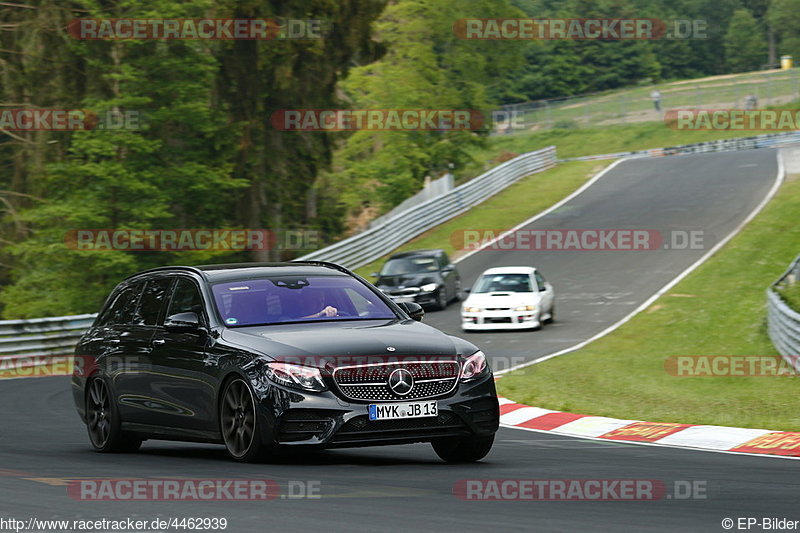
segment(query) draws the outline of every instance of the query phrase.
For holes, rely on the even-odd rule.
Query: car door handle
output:
[[[111,344],[118,344],[122,341],[120,339],[112,338],[113,339],[109,339],[107,342]]]
[[[153,345],[161,345],[165,344],[166,341],[163,339],[154,339],[152,342]]]

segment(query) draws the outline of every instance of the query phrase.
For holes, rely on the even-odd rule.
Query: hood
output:
[[[383,276],[379,276],[375,283],[376,286],[388,288],[411,287],[418,287],[430,283],[440,283],[439,277],[436,273],[426,272],[427,273],[410,274]]]
[[[541,298],[538,293],[500,292],[491,292],[489,293],[471,293],[464,303],[464,305],[482,308],[511,308],[523,305],[538,305]]]
[[[435,357],[452,358],[458,354],[458,348],[449,336],[427,325],[411,320],[376,320],[360,322],[355,321],[307,323],[225,329],[221,335],[224,340],[245,349],[253,350],[279,360],[321,368],[330,365],[332,361],[337,365],[363,363],[368,358],[370,362],[393,361],[407,357]]]

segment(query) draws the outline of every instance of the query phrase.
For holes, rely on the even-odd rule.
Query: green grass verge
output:
[[[552,409],[586,414],[655,421],[722,425],[800,431],[800,382],[794,377],[673,377],[664,370],[665,358],[675,355],[772,355],[777,354],[766,333],[765,289],[782,273],[796,256],[800,247],[800,230],[796,215],[800,210],[800,179],[789,179],[765,210],[724,248],[646,310],[611,334],[580,350],[507,375],[498,382],[499,393],[521,403]]]
[[[392,252],[407,250],[430,248],[442,248],[451,256],[455,255],[455,247],[451,240],[451,235],[460,230],[473,228],[502,230],[511,228],[562,199],[578,188],[609,163],[593,161],[594,162],[572,162],[559,165],[552,169],[526,177],[465,213],[426,232]],[[369,279],[369,274],[379,270],[388,255],[356,270],[357,273]]]

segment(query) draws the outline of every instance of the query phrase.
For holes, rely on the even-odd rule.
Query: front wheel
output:
[[[460,302],[462,298],[462,291],[461,282],[462,281],[458,280],[455,285],[454,295],[452,301],[456,302]]]
[[[265,458],[269,448],[262,443],[256,408],[256,403],[252,392],[248,384],[241,377],[232,380],[227,384],[222,397],[219,416],[221,433],[228,452],[232,459],[241,462],[252,462]]]
[[[555,322],[555,304],[553,303],[550,310],[549,317],[547,321],[548,324]]]
[[[466,463],[478,461],[482,459],[488,454],[492,447],[494,439],[494,434],[487,436],[474,436],[462,438],[450,438],[440,439],[432,442],[432,445],[437,455],[443,460],[450,463]]]
[[[445,310],[448,304],[448,300],[446,292],[446,289],[443,285],[439,290],[437,296],[436,301],[434,305],[434,310]]]
[[[91,443],[95,450],[102,453],[125,452],[136,452],[142,444],[142,439],[121,430],[121,422],[116,404],[114,400],[109,387],[103,377],[96,377],[88,383],[86,399],[86,415],[87,427]]]

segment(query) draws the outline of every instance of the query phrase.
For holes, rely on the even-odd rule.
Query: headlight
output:
[[[524,306],[519,306],[514,308],[515,311],[533,311],[537,308],[536,307],[535,305],[528,305]]]
[[[311,367],[290,364],[286,363],[273,362],[268,364],[266,372],[268,378],[277,383],[285,386],[297,388],[309,391],[318,392],[326,390],[326,386],[318,369]]]
[[[423,285],[420,287],[422,291],[427,292],[432,292],[436,290],[438,286],[436,283],[428,283],[430,284]]]
[[[479,307],[465,306],[463,309],[464,312],[471,313],[475,313],[480,312],[480,308]]]
[[[489,370],[485,356],[482,351],[479,351],[467,358],[462,368],[460,379],[463,381],[469,381],[477,378],[485,374]]]

